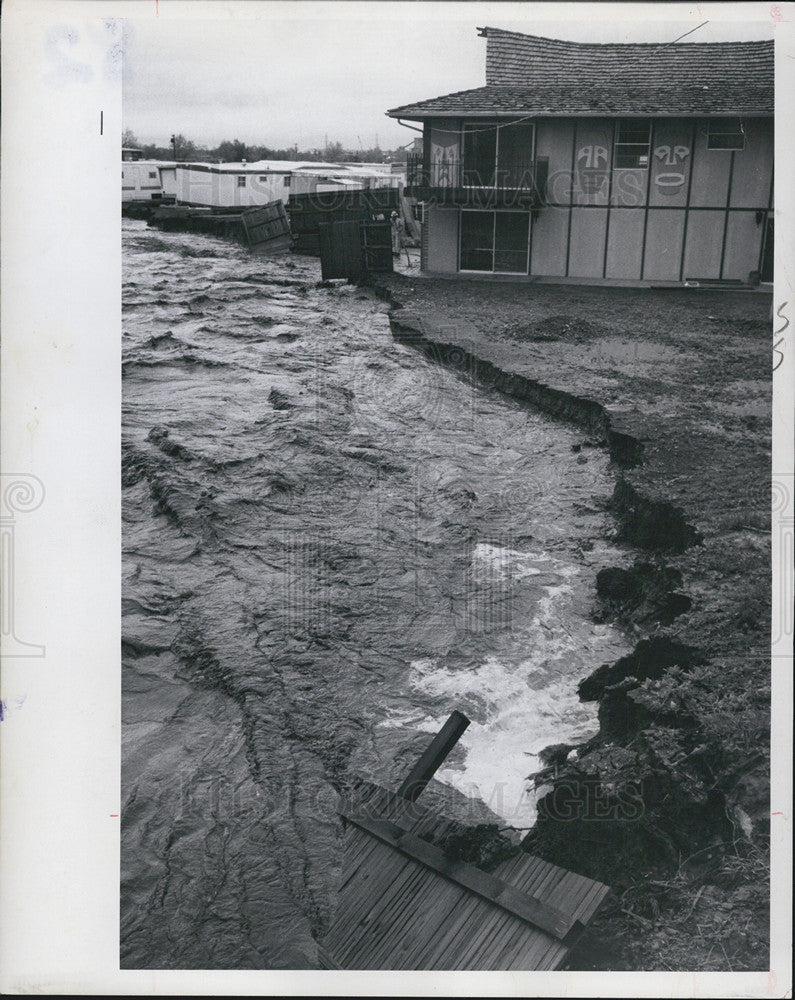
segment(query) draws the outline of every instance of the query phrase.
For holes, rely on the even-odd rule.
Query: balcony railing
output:
[[[513,163],[507,167],[484,171],[474,169],[458,158],[446,158],[426,165],[421,154],[409,154],[407,161],[407,194],[425,201],[485,208],[515,204],[522,207],[536,207],[542,202],[547,176],[547,160],[542,160]]]

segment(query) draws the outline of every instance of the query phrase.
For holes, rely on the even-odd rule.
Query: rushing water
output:
[[[317,261],[297,257],[257,258],[232,245],[193,235],[157,233],[139,222],[125,222],[123,294],[123,480],[124,486],[122,966],[162,968],[312,968],[316,941],[331,915],[340,861],[337,792],[354,773],[395,784],[454,707],[473,720],[438,779],[460,792],[457,804],[485,802],[510,825],[527,826],[534,812],[526,781],[541,747],[592,733],[594,709],[576,701],[576,680],[626,650],[622,636],[589,620],[597,568],[622,559],[604,540],[611,526],[603,507],[613,484],[601,451],[572,449],[582,435],[482,389],[392,340],[384,305],[354,286],[321,287]]]

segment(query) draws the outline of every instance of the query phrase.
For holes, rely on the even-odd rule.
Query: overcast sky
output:
[[[386,149],[409,143],[415,134],[383,115],[387,108],[485,84],[485,41],[475,30],[484,25],[579,41],[671,41],[705,21],[710,22],[682,41],[750,40],[774,37],[768,4],[704,4],[596,5],[501,3],[284,2],[212,3],[201,5],[159,0],[155,15],[125,19],[124,88],[124,123],[141,141],[165,145],[173,131],[210,147],[227,138],[271,146],[322,147],[325,141],[341,141],[346,148],[372,147],[376,140]]]

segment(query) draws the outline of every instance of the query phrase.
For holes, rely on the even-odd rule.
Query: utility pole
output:
[[[172,134],[171,138],[171,142],[173,146],[174,156],[174,160],[177,161],[177,144],[176,135]]]

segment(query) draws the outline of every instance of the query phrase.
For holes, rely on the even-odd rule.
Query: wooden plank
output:
[[[566,870],[555,888],[555,895],[561,908],[574,915],[579,908],[584,897],[593,888],[593,883],[588,879]]]
[[[518,857],[511,858],[497,866],[493,871],[494,876],[512,885],[519,890],[523,890],[525,885],[530,881],[534,872],[539,870],[540,866],[545,864],[542,860],[534,856],[526,854]]]
[[[373,839],[364,831],[348,823],[344,839],[343,859],[339,883],[336,891],[340,893],[366,860],[373,846]]]
[[[507,916],[505,912],[480,898],[470,896],[466,904],[459,907],[444,926],[440,926],[430,934],[424,947],[418,956],[421,968],[437,968],[454,967],[457,953],[461,950],[466,950],[473,936],[473,931],[478,932],[485,925],[485,921],[499,914]],[[522,926],[529,932],[533,932],[523,921]]]
[[[442,928],[449,926],[451,921],[471,904],[473,897],[467,897],[462,889],[454,883],[443,880],[434,875],[429,882],[429,898],[422,906],[417,908],[408,933],[402,934],[398,950],[390,963],[390,968],[411,969],[433,968],[423,960],[423,955],[427,951],[429,939]]]
[[[557,867],[546,862],[542,861],[540,865],[536,866],[532,871],[527,873],[523,879],[517,881],[517,888],[543,899],[549,898],[550,892],[564,876],[565,872]]]
[[[538,938],[534,940],[529,939],[521,944],[506,965],[508,971],[520,971],[531,970],[536,971],[553,969],[562,962],[568,952],[568,948],[561,942],[553,940]]]
[[[373,820],[359,816],[345,816],[352,822],[368,831],[396,849],[433,869],[441,875],[513,913],[517,916],[561,939],[572,929],[573,921],[559,910],[529,895],[519,892],[511,886],[472,866],[447,858],[443,851],[387,820]]]
[[[405,856],[391,850],[384,843],[379,843],[365,864],[359,866],[340,894],[340,923],[352,924],[370,904],[369,900],[375,898],[382,889],[388,888],[390,878],[394,878],[405,867],[407,860]]]
[[[544,902],[548,902],[554,899],[556,908],[558,901],[555,890],[565,874],[564,870],[551,865],[543,865],[529,882],[521,891],[526,893]],[[571,914],[566,914],[571,927],[575,923]]]
[[[610,892],[609,888],[601,883],[595,882],[590,888],[584,897],[574,915],[577,920],[584,924],[589,923],[593,918]]]
[[[474,898],[458,885],[440,878],[435,872],[417,861],[411,864],[421,876],[409,888],[409,898],[404,894],[395,898],[391,907],[384,909],[372,933],[362,943],[368,945],[368,953],[362,960],[364,968],[423,967],[417,963],[417,953],[424,947],[429,932],[441,925],[446,925],[450,915],[471,904]]]
[[[437,927],[446,923],[449,919],[466,901],[460,888],[451,882],[443,883],[427,869],[429,877],[425,880],[422,893],[412,902],[412,906],[396,926],[395,933],[389,935],[389,940],[385,939],[373,956],[372,968],[386,968],[423,969],[423,965],[418,959],[418,955],[425,943],[430,932]]]
[[[475,938],[455,963],[465,969],[483,969],[492,950],[498,947],[506,935],[510,936],[521,921],[504,911],[496,910],[495,916],[482,928],[475,927]],[[524,925],[525,934],[535,935],[539,932]]]
[[[248,213],[243,212],[240,217],[246,242],[250,249],[254,244],[249,227],[249,222],[247,217]]]
[[[359,865],[346,881],[339,894],[340,904],[338,908],[339,922],[350,922],[355,909],[366,904],[368,899],[372,894],[371,886],[377,883],[390,872],[394,873],[405,864],[406,859],[380,844],[369,856],[363,864]]]
[[[549,939],[548,935],[502,909],[479,897],[470,897],[469,905],[461,908],[461,912],[433,940],[423,959],[427,967],[439,969],[480,968],[480,963],[472,962],[475,948],[484,937],[502,932],[510,925],[521,927],[524,935],[534,938],[540,934]]]
[[[338,910],[339,916],[324,939],[324,945],[338,963],[343,964],[344,955],[348,952],[362,932],[361,922],[381,897],[396,889],[410,873],[413,867],[407,858],[396,853],[386,851],[379,857],[378,872],[374,875],[373,870],[366,870],[363,877],[350,883],[345,893],[340,897]]]
[[[492,937],[486,946],[482,949],[481,954],[474,956],[478,968],[484,971],[501,969],[510,959],[521,944],[527,940],[527,935],[517,919],[504,923]],[[538,931],[537,937],[545,939],[548,943],[557,940]],[[533,967],[527,971],[533,971]]]
[[[355,924],[348,926],[334,945],[333,954],[335,959],[342,968],[358,968],[367,951],[362,942],[367,940],[368,933],[372,933],[372,921],[376,918],[372,917],[369,924],[361,922],[368,916],[369,910],[365,909]],[[413,868],[409,863],[404,871],[403,880],[409,879],[414,873]],[[370,899],[369,904],[370,910],[376,901]]]
[[[563,877],[553,889],[556,905],[570,914],[576,926],[580,925],[580,931],[591,921],[610,891],[609,887],[602,883],[574,873],[566,871]]]
[[[334,958],[346,968],[365,967],[360,964],[371,959],[374,942],[386,936],[393,938],[395,917],[412,913],[410,903],[427,875],[427,871],[405,858],[406,863],[383,894],[369,896],[366,905],[355,922],[351,924],[339,947],[334,950]]]
[[[512,926],[497,940],[493,944],[479,966],[484,972],[511,968],[514,959],[520,948],[526,946],[528,938],[527,934],[522,933],[522,929],[518,920],[514,920]],[[538,930],[534,936],[538,941],[544,940],[549,944],[554,941],[559,947],[563,947],[558,940]],[[534,972],[536,967],[528,963],[527,968],[523,971]]]
[[[568,944],[573,933],[580,933],[576,931],[570,933],[566,941],[560,941],[548,936],[544,939],[539,937],[533,945],[528,941],[520,941],[511,956],[505,960],[508,967],[516,969],[531,969],[536,970],[549,967],[549,962],[557,962],[562,961],[568,951]]]
[[[348,968],[390,968],[393,960],[392,956],[404,937],[403,931],[406,924],[410,927],[418,912],[418,900],[434,888],[430,885],[429,870],[409,860],[408,869],[401,882],[388,897],[378,901],[371,914],[367,926],[359,926],[355,946],[341,958]]]
[[[406,830],[411,829],[411,820],[407,814],[417,812],[420,807],[407,808],[407,803],[393,791],[389,791],[375,785],[369,785],[368,789],[363,789],[363,795],[357,799],[355,812],[377,818],[389,819]],[[344,851],[343,869],[345,875],[340,885],[340,889],[349,879],[352,873],[366,863],[374,851],[378,848],[380,841],[364,831],[359,830],[365,841],[356,843],[346,835]],[[420,819],[429,818],[429,814],[423,810]],[[348,831],[360,829],[349,824]]]

